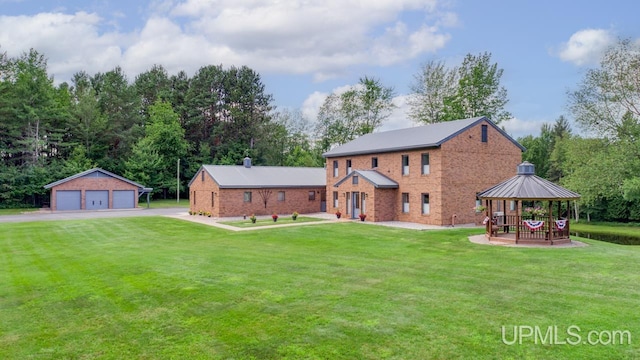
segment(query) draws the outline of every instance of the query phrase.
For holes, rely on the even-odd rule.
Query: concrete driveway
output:
[[[101,210],[89,211],[47,211],[43,210],[32,212],[28,212],[18,215],[6,215],[0,216],[0,223],[17,222],[46,221],[68,220],[81,219],[108,218],[128,217],[151,216],[169,216],[184,215],[188,214],[188,208],[181,207],[171,208],[148,209],[146,208]]]

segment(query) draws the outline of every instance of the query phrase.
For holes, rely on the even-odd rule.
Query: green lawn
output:
[[[630,224],[608,223],[571,222],[570,227],[572,231],[578,231],[594,233],[602,233],[619,235],[636,237],[640,237],[640,224]]]
[[[10,208],[8,209],[0,209],[0,216],[5,215],[17,215],[21,214],[25,212],[32,212],[37,211],[40,209],[38,208]]]
[[[150,208],[161,208],[182,207],[187,208],[190,206],[189,199],[180,199],[179,202],[175,199],[159,199],[150,201]],[[147,206],[146,197],[144,196],[139,199],[139,205],[137,206],[146,208]]]
[[[222,224],[228,225],[241,228],[248,228],[257,227],[278,225],[299,223],[312,222],[325,221],[324,219],[304,216],[298,216],[295,221],[289,216],[281,216],[274,222],[272,218],[257,219],[253,224],[249,218],[245,220],[230,221],[220,222]]]
[[[76,221],[0,224],[0,358],[91,359],[175,358],[254,359],[449,359],[489,358],[639,359],[640,353],[640,248],[585,240],[591,247],[558,249],[512,248],[471,244],[466,236],[482,230],[411,231],[349,222],[242,232],[234,232],[180,220],[158,217]],[[632,345],[557,344],[567,338],[570,326],[577,326],[584,342],[589,331],[628,330],[632,337]],[[506,341],[513,339],[513,326],[548,328],[557,325],[556,345],[535,344],[533,338],[525,338],[522,344],[507,345],[502,342],[501,326],[506,326]]]

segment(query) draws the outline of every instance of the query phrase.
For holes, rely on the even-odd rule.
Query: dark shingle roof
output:
[[[398,183],[382,174],[374,170],[357,170],[353,171],[335,184],[334,187],[337,187],[348,179],[355,175],[358,175],[365,180],[369,182],[376,188],[398,188]]]
[[[511,178],[479,193],[477,198],[484,199],[515,199],[538,200],[571,200],[580,199],[580,195],[561,186],[533,174],[533,165],[526,161],[518,166],[519,174]],[[524,171],[519,171],[522,169],[527,169]]]
[[[325,158],[341,156],[398,151],[433,147],[437,147],[448,140],[471,127],[481,122],[486,122],[510,140],[517,146],[524,151],[524,147],[517,142],[491,121],[485,117],[474,118],[438,123],[403,129],[367,134],[335,148],[323,154]]]
[[[147,188],[140,184],[102,169],[98,168],[95,168],[88,170],[57,181],[44,186],[45,189],[49,189],[53,187],[69,181],[96,173],[101,173],[107,176],[112,177],[130,184],[136,186],[142,190],[147,190],[151,191],[153,189]]]
[[[281,188],[322,187],[326,186],[326,172],[324,168],[314,167],[290,167],[268,166],[256,166],[246,167],[242,165],[237,166],[231,165],[203,165],[202,167],[221,188]],[[197,175],[190,181],[189,186],[195,180]]]

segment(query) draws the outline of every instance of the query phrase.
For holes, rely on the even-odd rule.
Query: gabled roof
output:
[[[424,148],[437,147],[466,130],[482,122],[486,122],[521,149],[523,151],[526,149],[486,117],[476,117],[467,119],[438,123],[415,127],[382,132],[366,134],[343,145],[337,147],[323,154],[325,158],[341,156],[367,154],[399,151]]]
[[[100,174],[115,178],[124,182],[128,183],[137,187],[141,190],[151,191],[151,188],[146,188],[140,184],[105,170],[98,168],[94,168],[89,170],[88,170],[57,181],[44,186],[45,189],[49,189],[53,187],[67,182],[76,179],[94,174],[97,176]]]
[[[367,181],[372,184],[376,188],[398,188],[398,183],[382,174],[374,170],[355,170],[350,173],[342,179],[335,184],[334,187],[339,187],[342,183],[346,181],[350,178],[355,175],[359,175],[363,179]]]
[[[481,192],[477,196],[481,199],[514,199],[537,200],[571,200],[580,199],[580,195],[561,186],[535,175],[533,165],[527,161],[518,166],[518,174],[511,178]]]
[[[256,166],[246,167],[242,165],[237,166],[233,165],[203,165],[201,168],[217,183],[220,188],[292,188],[315,187],[322,187],[326,186],[326,169],[318,167],[294,167],[272,166]],[[199,171],[189,183],[189,187],[195,181]]]

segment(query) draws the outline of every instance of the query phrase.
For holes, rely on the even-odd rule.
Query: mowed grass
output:
[[[326,221],[325,219],[303,216],[298,216],[296,220],[294,220],[290,217],[285,216],[281,216],[275,221],[271,218],[266,218],[256,219],[256,222],[254,223],[248,218],[243,220],[229,221],[219,222],[222,224],[228,225],[241,228],[247,228],[268,226],[288,224],[293,224],[309,222],[313,222]]]
[[[610,223],[599,223],[579,222],[577,223],[573,222],[569,225],[572,231],[578,231],[594,233],[599,233],[621,235],[623,236],[640,237],[640,224],[634,223],[630,224]]]
[[[199,358],[228,359],[419,359],[590,358],[615,359],[640,357],[640,248],[590,241],[588,247],[558,249],[512,248],[471,244],[466,237],[480,230],[410,231],[349,222],[241,232],[233,232],[190,222],[160,217],[76,221],[0,224],[0,359],[46,358],[119,359]],[[588,331],[629,330],[632,336],[631,345],[600,345],[536,344],[533,338],[524,338],[522,344],[504,345],[501,329],[506,325],[507,341],[513,339],[513,326],[558,327],[558,341],[566,339],[568,326],[578,326],[585,342]]]
[[[179,201],[175,199],[160,199],[150,200],[149,207],[152,208],[163,208],[182,207],[187,208],[190,206],[189,199],[185,199],[181,198]],[[138,207],[146,208],[147,206],[146,198],[147,197],[143,196],[139,198]]]
[[[18,215],[24,213],[30,212],[34,212],[39,210],[39,208],[10,208],[6,209],[0,209],[0,216],[5,215]]]

